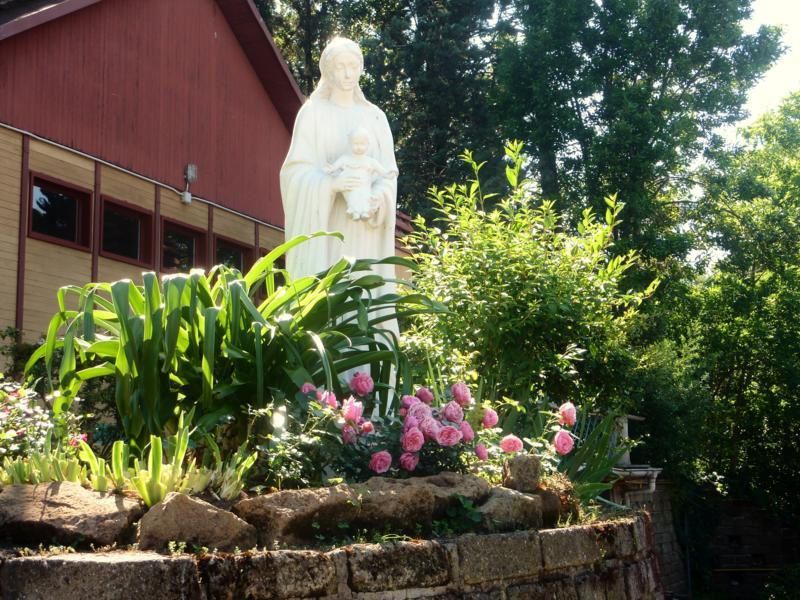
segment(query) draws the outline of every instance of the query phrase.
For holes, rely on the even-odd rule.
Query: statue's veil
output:
[[[335,57],[341,53],[346,52],[350,53],[358,58],[361,73],[363,72],[364,64],[363,55],[358,44],[348,38],[336,37],[328,43],[322,53],[319,63],[321,77],[310,97],[312,99],[320,98],[325,99],[329,99],[331,94],[331,89],[333,85],[331,81],[331,74]],[[357,81],[354,91],[354,101],[362,104],[371,105],[364,95]]]

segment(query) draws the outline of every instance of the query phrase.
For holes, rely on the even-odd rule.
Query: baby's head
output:
[[[354,155],[365,155],[369,149],[370,143],[368,131],[365,128],[361,127],[355,129],[350,133],[349,140],[352,151]]]

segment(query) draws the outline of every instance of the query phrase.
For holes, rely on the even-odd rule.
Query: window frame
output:
[[[155,250],[154,245],[155,239],[153,221],[154,223],[154,213],[146,208],[103,194],[100,201],[99,238],[99,255],[108,259],[146,268],[153,269],[154,265]],[[103,249],[104,233],[104,220],[106,209],[109,204],[123,213],[127,213],[140,218],[141,228],[140,255],[146,256],[144,260],[138,260]]]
[[[196,240],[194,255],[194,264],[189,268],[206,268],[207,260],[206,260],[208,233],[205,229],[171,218],[162,216],[160,220],[160,247],[158,250],[158,261],[156,266],[156,270],[161,273],[181,273],[177,268],[165,268],[163,262],[167,226],[173,226],[193,234]]]
[[[214,265],[219,264],[217,257],[218,249],[218,245],[220,241],[231,246],[237,247],[242,250],[242,256],[243,262],[241,271],[243,275],[251,268],[254,263],[255,247],[241,242],[223,235],[217,234],[215,233],[213,237]]]
[[[85,252],[92,253],[93,236],[92,225],[94,213],[94,190],[81,186],[38,171],[29,171],[28,218],[27,237]],[[75,242],[33,230],[33,207],[34,191],[37,179],[57,188],[61,188],[67,192],[73,192],[85,197],[79,201],[78,216],[76,226],[76,238],[85,242]]]

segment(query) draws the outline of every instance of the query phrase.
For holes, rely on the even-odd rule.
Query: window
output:
[[[247,247],[223,238],[216,237],[216,264],[224,264],[229,267],[237,269],[242,273],[250,264],[252,250]]]
[[[33,180],[31,206],[31,220],[30,229],[33,237],[40,237],[49,241],[82,247],[88,249],[90,237],[89,221],[90,217],[91,196],[90,192],[35,176]]]
[[[162,268],[166,271],[186,271],[203,263],[205,256],[205,234],[200,230],[168,221],[164,221],[163,231]]]
[[[104,198],[102,216],[102,253],[112,258],[146,266],[152,266],[152,215],[148,212],[137,208]]]

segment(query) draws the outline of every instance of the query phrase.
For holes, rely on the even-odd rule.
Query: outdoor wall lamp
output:
[[[192,195],[190,191],[190,184],[196,181],[197,177],[197,165],[191,163],[186,165],[184,173],[185,183],[185,188],[181,196],[182,203],[189,205],[192,201]]]

